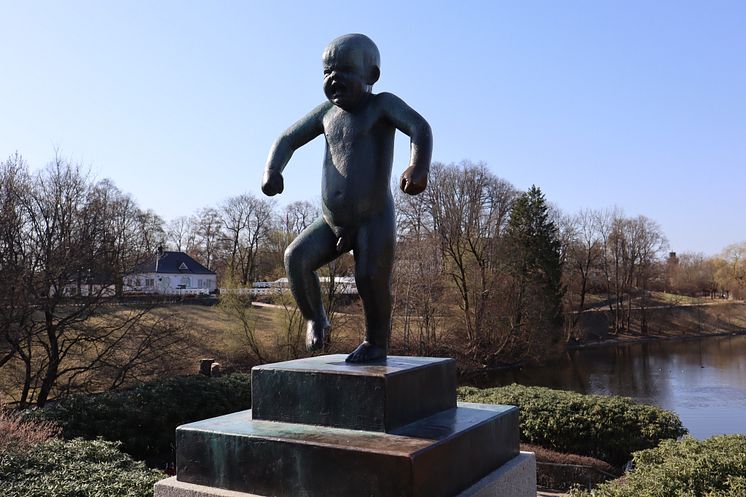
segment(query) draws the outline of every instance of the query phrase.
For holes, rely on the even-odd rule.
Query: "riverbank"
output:
[[[644,309],[632,309],[629,322],[629,329],[622,333],[611,333],[612,322],[609,311],[594,310],[585,312],[579,320],[575,332],[575,340],[567,345],[568,350],[667,340],[693,339],[705,337],[732,336],[746,334],[746,303],[741,301],[729,302],[706,302],[699,304],[692,304],[657,306]]]
[[[684,341],[712,337],[721,337],[746,335],[746,301],[722,302],[715,301],[697,305],[693,304],[659,306],[645,310],[648,327],[648,335],[640,335],[640,311],[633,308],[630,322],[632,333],[610,333],[611,320],[607,309],[594,309],[585,312],[577,324],[576,336],[580,337],[566,345],[565,351],[604,348],[611,348],[616,346],[662,342],[667,341]],[[459,371],[459,383],[465,385],[485,386],[491,384],[482,380],[482,378],[524,368],[538,368],[551,366],[563,357],[553,357],[539,364],[508,364],[487,368]]]
[[[746,330],[741,330],[736,332],[725,332],[695,333],[680,335],[651,335],[645,336],[621,334],[613,335],[607,338],[591,341],[574,343],[568,344],[567,349],[570,350],[607,347],[622,345],[657,342],[658,341],[677,341],[694,340],[709,337],[716,337],[737,336],[746,335]]]

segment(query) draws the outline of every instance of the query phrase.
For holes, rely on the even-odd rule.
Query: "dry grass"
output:
[[[709,299],[694,297],[664,292],[651,292],[649,300],[655,305],[689,305],[700,304],[706,302],[716,302],[716,301]]]
[[[540,487],[562,490],[567,490],[574,484],[580,484],[586,488],[592,487],[601,482],[617,477],[620,473],[619,469],[602,460],[589,457],[558,452],[540,446],[528,444],[521,444],[521,451],[535,452],[537,463],[537,482]]]
[[[240,320],[226,312],[219,306],[210,306],[182,304],[159,307],[152,311],[155,318],[169,316],[178,322],[182,339],[186,349],[175,361],[173,365],[181,374],[197,372],[199,360],[205,358],[213,359],[220,363],[224,370],[247,370],[256,363],[256,358],[252,356],[247,343],[244,328]],[[277,309],[252,307],[247,310],[249,318],[248,322],[256,335],[262,347],[269,349],[275,338],[281,332],[282,320]]]
[[[184,339],[189,345],[189,352],[177,360],[180,369],[193,372],[197,370],[198,361],[202,358],[210,358],[220,363],[224,371],[247,371],[258,361],[250,349],[243,323],[235,316],[227,312],[219,306],[209,306],[182,304],[155,309],[154,314],[173,313],[182,325]],[[290,316],[295,310],[294,306],[262,307],[252,306],[246,309],[249,325],[252,329],[265,360],[276,361],[294,358],[305,354],[303,329],[297,329],[289,322]],[[354,307],[334,316],[332,342],[329,353],[348,352],[357,345],[362,335],[361,317],[355,313]]]
[[[169,327],[170,339],[159,342],[158,358],[134,369],[124,387],[161,377],[196,373],[199,368],[199,359],[210,358],[220,362],[225,370],[248,370],[256,362],[249,352],[239,322],[231,318],[217,306],[210,306],[183,304],[161,305],[153,309],[139,321],[140,326],[157,325]],[[10,403],[19,400],[24,376],[23,364],[18,360],[13,360],[2,368],[0,376],[0,401]],[[276,309],[251,308],[251,321],[264,345],[269,348],[280,330],[281,320]],[[102,326],[110,326],[114,323],[124,321],[137,310],[122,306],[110,306],[102,309],[100,314],[88,320],[87,325],[95,327],[99,321]],[[85,389],[91,392],[100,391],[110,388],[111,382],[107,372],[99,370],[85,378]],[[89,364],[95,357],[95,350],[72,352],[80,354],[76,357],[72,354],[68,357],[65,367]],[[124,353],[138,344],[125,340],[116,347]],[[40,360],[45,356],[41,345],[37,345],[33,355]]]
[[[139,321],[144,326],[157,323],[170,325],[177,339],[168,343],[168,348],[158,360],[138,368],[124,386],[161,377],[197,373],[200,359],[208,358],[219,362],[224,372],[247,371],[259,361],[249,345],[243,321],[218,305],[212,306],[184,303],[161,305],[152,309]],[[246,307],[246,320],[262,353],[263,360],[271,362],[290,359],[306,355],[304,343],[304,327],[291,327],[288,321],[289,315],[298,310],[292,304],[287,307]],[[358,344],[362,336],[362,320],[358,309],[353,305],[334,317],[332,343],[329,353],[349,352]],[[0,377],[0,400],[8,403],[17,401],[23,381],[23,368],[20,361],[12,361],[3,367]],[[90,319],[87,324],[95,326],[99,320],[103,327],[124,320],[138,309],[121,306],[104,307],[100,314]],[[105,373],[100,372],[85,380],[86,388],[92,392],[107,389],[110,382]],[[92,357],[69,358],[83,364]],[[39,349],[35,357],[43,358],[43,351]],[[129,344],[123,341],[122,350],[126,349]]]

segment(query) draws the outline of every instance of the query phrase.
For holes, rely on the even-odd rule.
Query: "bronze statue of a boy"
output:
[[[322,216],[301,233],[285,251],[285,264],[291,290],[301,312],[307,322],[307,347],[312,350],[323,347],[328,336],[329,323],[322,304],[319,281],[315,271],[350,249],[354,254],[356,284],[363,304],[366,323],[365,341],[348,356],[347,362],[365,362],[386,358],[391,326],[391,302],[390,285],[395,243],[394,203],[390,188],[395,132],[397,128],[411,137],[410,165],[401,175],[400,188],[409,195],[419,194],[426,188],[432,150],[431,128],[421,116],[395,95],[388,93],[372,94],[372,86],[380,77],[380,56],[376,46],[366,35],[350,34],[334,39],[323,52],[323,90],[328,99],[285,131],[274,143],[270,151],[262,181],[262,191],[269,197],[284,191],[282,172],[295,150],[323,133],[326,141],[322,180]]]

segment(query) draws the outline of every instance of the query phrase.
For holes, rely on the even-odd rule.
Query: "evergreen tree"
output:
[[[545,198],[539,187],[533,186],[513,203],[505,239],[507,270],[513,281],[511,294],[513,313],[510,325],[514,328],[520,328],[530,342],[536,342],[537,336],[532,337],[534,331],[542,331],[541,337],[550,338],[551,343],[557,344],[561,335],[563,321],[562,308],[562,299],[564,290],[561,279],[562,272],[561,245],[558,236],[558,229],[550,217]]]

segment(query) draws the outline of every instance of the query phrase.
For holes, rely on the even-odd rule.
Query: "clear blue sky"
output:
[[[373,90],[395,92],[429,120],[435,135],[434,159],[442,162],[485,161],[493,172],[523,189],[536,183],[562,211],[619,206],[629,215],[645,214],[660,223],[674,250],[716,253],[727,244],[746,240],[746,1],[601,1],[377,2],[75,1],[0,1],[0,161],[18,150],[34,168],[44,166],[58,148],[64,156],[88,166],[97,178],[107,178],[167,220],[247,191],[258,195],[263,164],[272,141],[285,128],[322,101],[320,55],[328,41],[347,32],[365,32],[380,46],[383,75]],[[286,171],[286,190],[278,202],[319,198],[322,138],[297,152]],[[394,174],[400,174],[407,162],[407,137],[399,135]]]

